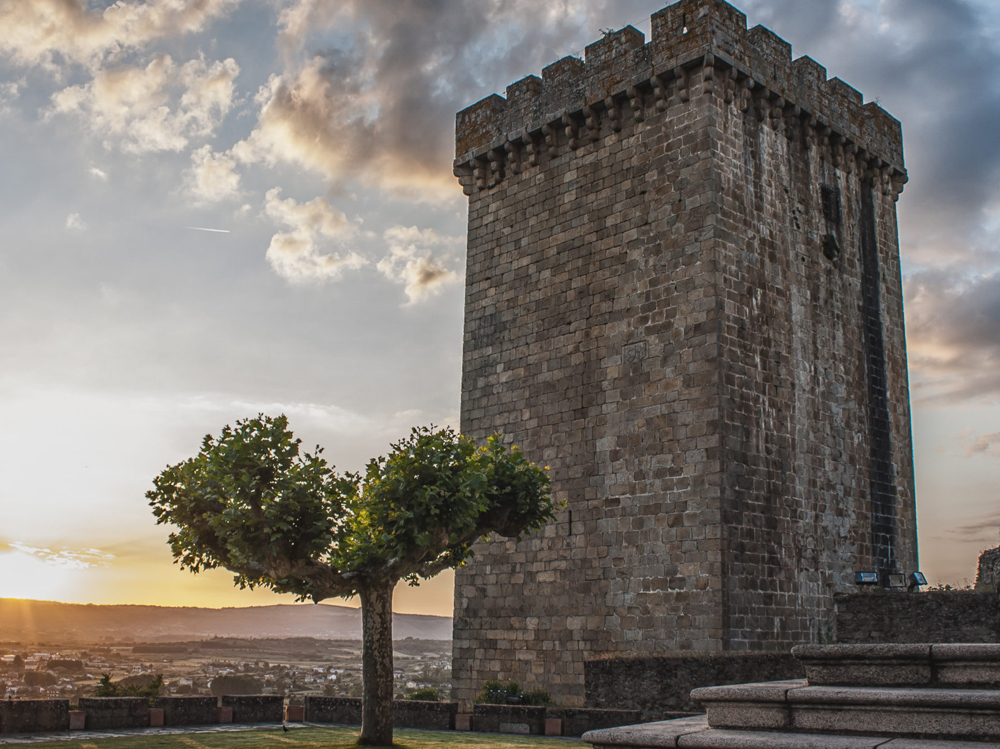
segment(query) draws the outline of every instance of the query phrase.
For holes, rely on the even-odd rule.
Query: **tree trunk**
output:
[[[363,638],[362,674],[363,686],[362,728],[358,744],[372,746],[391,746],[393,742],[393,693],[392,602],[393,586],[391,582],[361,591]]]

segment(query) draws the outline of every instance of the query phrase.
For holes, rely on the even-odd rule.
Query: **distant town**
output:
[[[361,696],[361,641],[311,638],[215,638],[182,642],[133,642],[129,638],[111,639],[82,646],[78,644],[0,642],[0,693],[5,699],[50,698],[76,699],[91,695],[105,673],[114,681],[144,687],[158,675],[163,675],[163,693],[171,695],[278,694],[286,696],[292,705],[309,694],[329,696]],[[401,697],[417,689],[431,687],[447,698],[451,687],[451,641],[425,640],[411,637],[395,642],[396,695]]]

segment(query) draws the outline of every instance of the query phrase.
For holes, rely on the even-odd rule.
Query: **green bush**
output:
[[[404,699],[408,700],[423,701],[440,701],[440,695],[438,690],[433,687],[421,687],[405,695]]]
[[[549,693],[541,687],[535,687],[523,692],[518,682],[513,680],[506,683],[496,680],[488,680],[483,683],[480,693],[476,697],[475,702],[481,704],[516,704],[534,706],[545,706],[553,704]]]
[[[553,704],[551,697],[548,691],[541,687],[535,687],[524,692],[521,696],[521,704],[533,706],[548,706]]]

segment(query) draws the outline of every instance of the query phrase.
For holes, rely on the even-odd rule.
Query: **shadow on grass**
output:
[[[24,743],[10,744],[12,748],[29,744],[34,749],[351,749],[357,748],[358,730],[354,728],[308,726],[294,729],[288,732],[271,728],[241,731],[225,731],[179,734],[137,733],[133,735],[103,738],[99,737],[52,741],[45,741],[42,736]],[[589,749],[592,745],[565,739],[525,736],[396,730],[392,749],[452,749],[456,747],[468,747],[472,749]],[[368,747],[364,749],[391,749],[388,747]],[[0,746],[7,743],[0,736]]]

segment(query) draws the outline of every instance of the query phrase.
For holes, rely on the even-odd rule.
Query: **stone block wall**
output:
[[[219,707],[231,707],[233,711],[232,723],[282,722],[284,717],[284,698],[280,695],[224,695],[219,698]]]
[[[455,726],[455,717],[458,711],[458,702],[443,702],[408,700],[395,700],[393,704],[393,712],[394,726],[400,728],[411,728],[441,731],[453,730]]]
[[[27,699],[12,701],[0,700],[0,734],[69,731],[69,700]]]
[[[193,725],[199,725],[212,724],[217,722],[216,710],[218,702],[216,697],[196,696],[173,696],[169,697],[157,697],[154,703],[154,707],[164,710],[164,726]]]
[[[545,735],[546,707],[507,705],[476,704],[473,708],[473,730],[479,732],[524,734],[529,735]]]
[[[149,715],[150,706],[148,699],[143,697],[110,697],[106,698],[79,698],[79,709],[86,713],[85,728],[91,730],[127,728],[141,728],[150,726]]]
[[[586,703],[588,707],[639,709],[643,721],[663,720],[703,712],[701,706],[690,698],[691,690],[701,687],[805,678],[804,667],[788,653],[731,653],[727,654],[658,656],[638,658],[611,658],[590,660],[585,663],[586,687]]]
[[[330,723],[346,725],[360,725],[362,713],[362,698],[340,697],[322,697],[308,694],[305,698],[305,722],[322,723]]]
[[[836,642],[841,643],[1000,643],[1000,597],[973,591],[932,591],[913,593],[873,591],[862,593],[836,595]]]
[[[395,727],[445,731],[454,729],[458,706],[458,702],[441,702],[406,700],[393,700],[393,722]],[[347,725],[360,725],[362,718],[362,698],[305,696],[306,722],[331,723]]]
[[[895,201],[906,180],[899,123],[807,57],[792,61],[790,46],[764,28],[747,30],[743,14],[720,0],[683,0],[653,15],[651,42],[629,27],[588,46],[585,60],[567,58],[458,114],[456,174],[470,197],[461,430],[482,440],[497,431],[551,471],[555,499],[568,503],[555,523],[519,543],[496,537],[478,545],[474,561],[456,573],[453,668],[455,696],[467,705],[485,679],[502,678],[545,687],[564,704],[583,704],[585,660],[599,654],[649,655],[674,651],[778,650],[831,637],[834,592],[852,590],[854,569],[917,569],[915,515]]]

